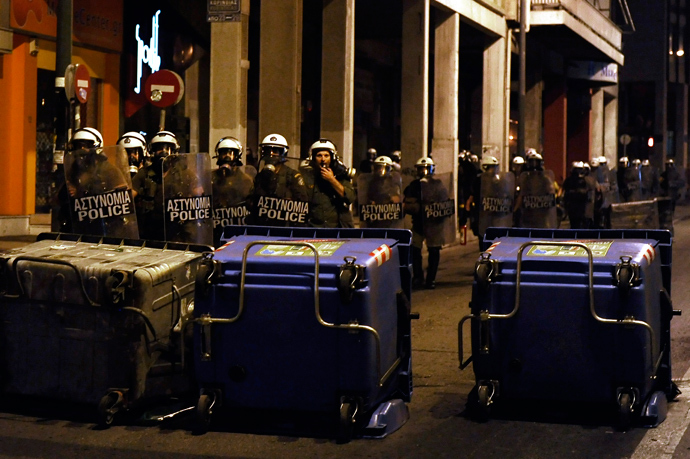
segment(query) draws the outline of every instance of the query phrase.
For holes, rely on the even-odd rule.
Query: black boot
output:
[[[426,280],[426,289],[435,289],[435,280],[439,265],[440,261],[440,247],[429,247],[428,250],[428,264]]]

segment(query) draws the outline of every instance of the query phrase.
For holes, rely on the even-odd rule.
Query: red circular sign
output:
[[[156,107],[165,108],[179,103],[184,93],[184,84],[182,79],[179,75],[172,71],[166,70],[161,70],[150,75],[147,79],[145,85],[145,94],[148,101]]]
[[[74,82],[74,86],[75,94],[80,103],[86,103],[90,94],[91,90],[90,74],[86,66],[77,64],[75,67]]]

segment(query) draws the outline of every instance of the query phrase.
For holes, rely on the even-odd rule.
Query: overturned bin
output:
[[[226,243],[202,263],[198,272],[194,328],[195,375],[200,388],[200,396],[196,410],[196,429],[202,433],[208,428],[211,416],[222,405],[226,414],[235,410],[267,410],[319,415],[332,420],[331,434],[344,443],[354,435],[382,437],[398,429],[409,417],[407,406],[412,394],[410,319],[410,231],[397,229],[343,229],[227,227],[224,236]]]
[[[103,426],[111,424],[117,412],[135,407],[159,397],[188,392],[192,387],[189,370],[184,370],[183,339],[180,321],[193,310],[196,271],[204,252],[213,250],[209,246],[54,233],[40,234],[35,243],[0,254],[0,388],[3,394],[17,394],[93,405],[97,406],[98,420]]]
[[[460,365],[464,368],[472,362],[476,384],[469,397],[468,406],[477,417],[487,419],[493,405],[503,400],[567,402],[585,402],[617,410],[619,428],[626,429],[635,423],[654,426],[666,419],[667,403],[679,393],[671,378],[670,322],[674,314],[670,298],[672,238],[666,230],[548,230],[491,228],[484,238],[484,251],[476,263],[470,314],[459,322]],[[471,321],[471,356],[465,360],[463,354],[463,325]]]

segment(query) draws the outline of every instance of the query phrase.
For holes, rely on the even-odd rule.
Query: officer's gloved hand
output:
[[[256,178],[257,188],[259,188],[265,192],[270,195],[275,194],[277,186],[277,176],[275,166],[271,164],[265,164],[261,171],[258,174]]]

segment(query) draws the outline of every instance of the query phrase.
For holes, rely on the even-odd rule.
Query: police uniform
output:
[[[325,228],[354,228],[354,222],[350,208],[350,204],[355,201],[356,197],[353,187],[350,181],[347,177],[337,176],[336,179],[343,187],[345,195],[341,197],[326,180],[322,179],[318,168],[312,168],[311,173],[305,174],[306,184],[308,191],[311,196],[309,200],[309,213],[308,220],[309,226]]]

